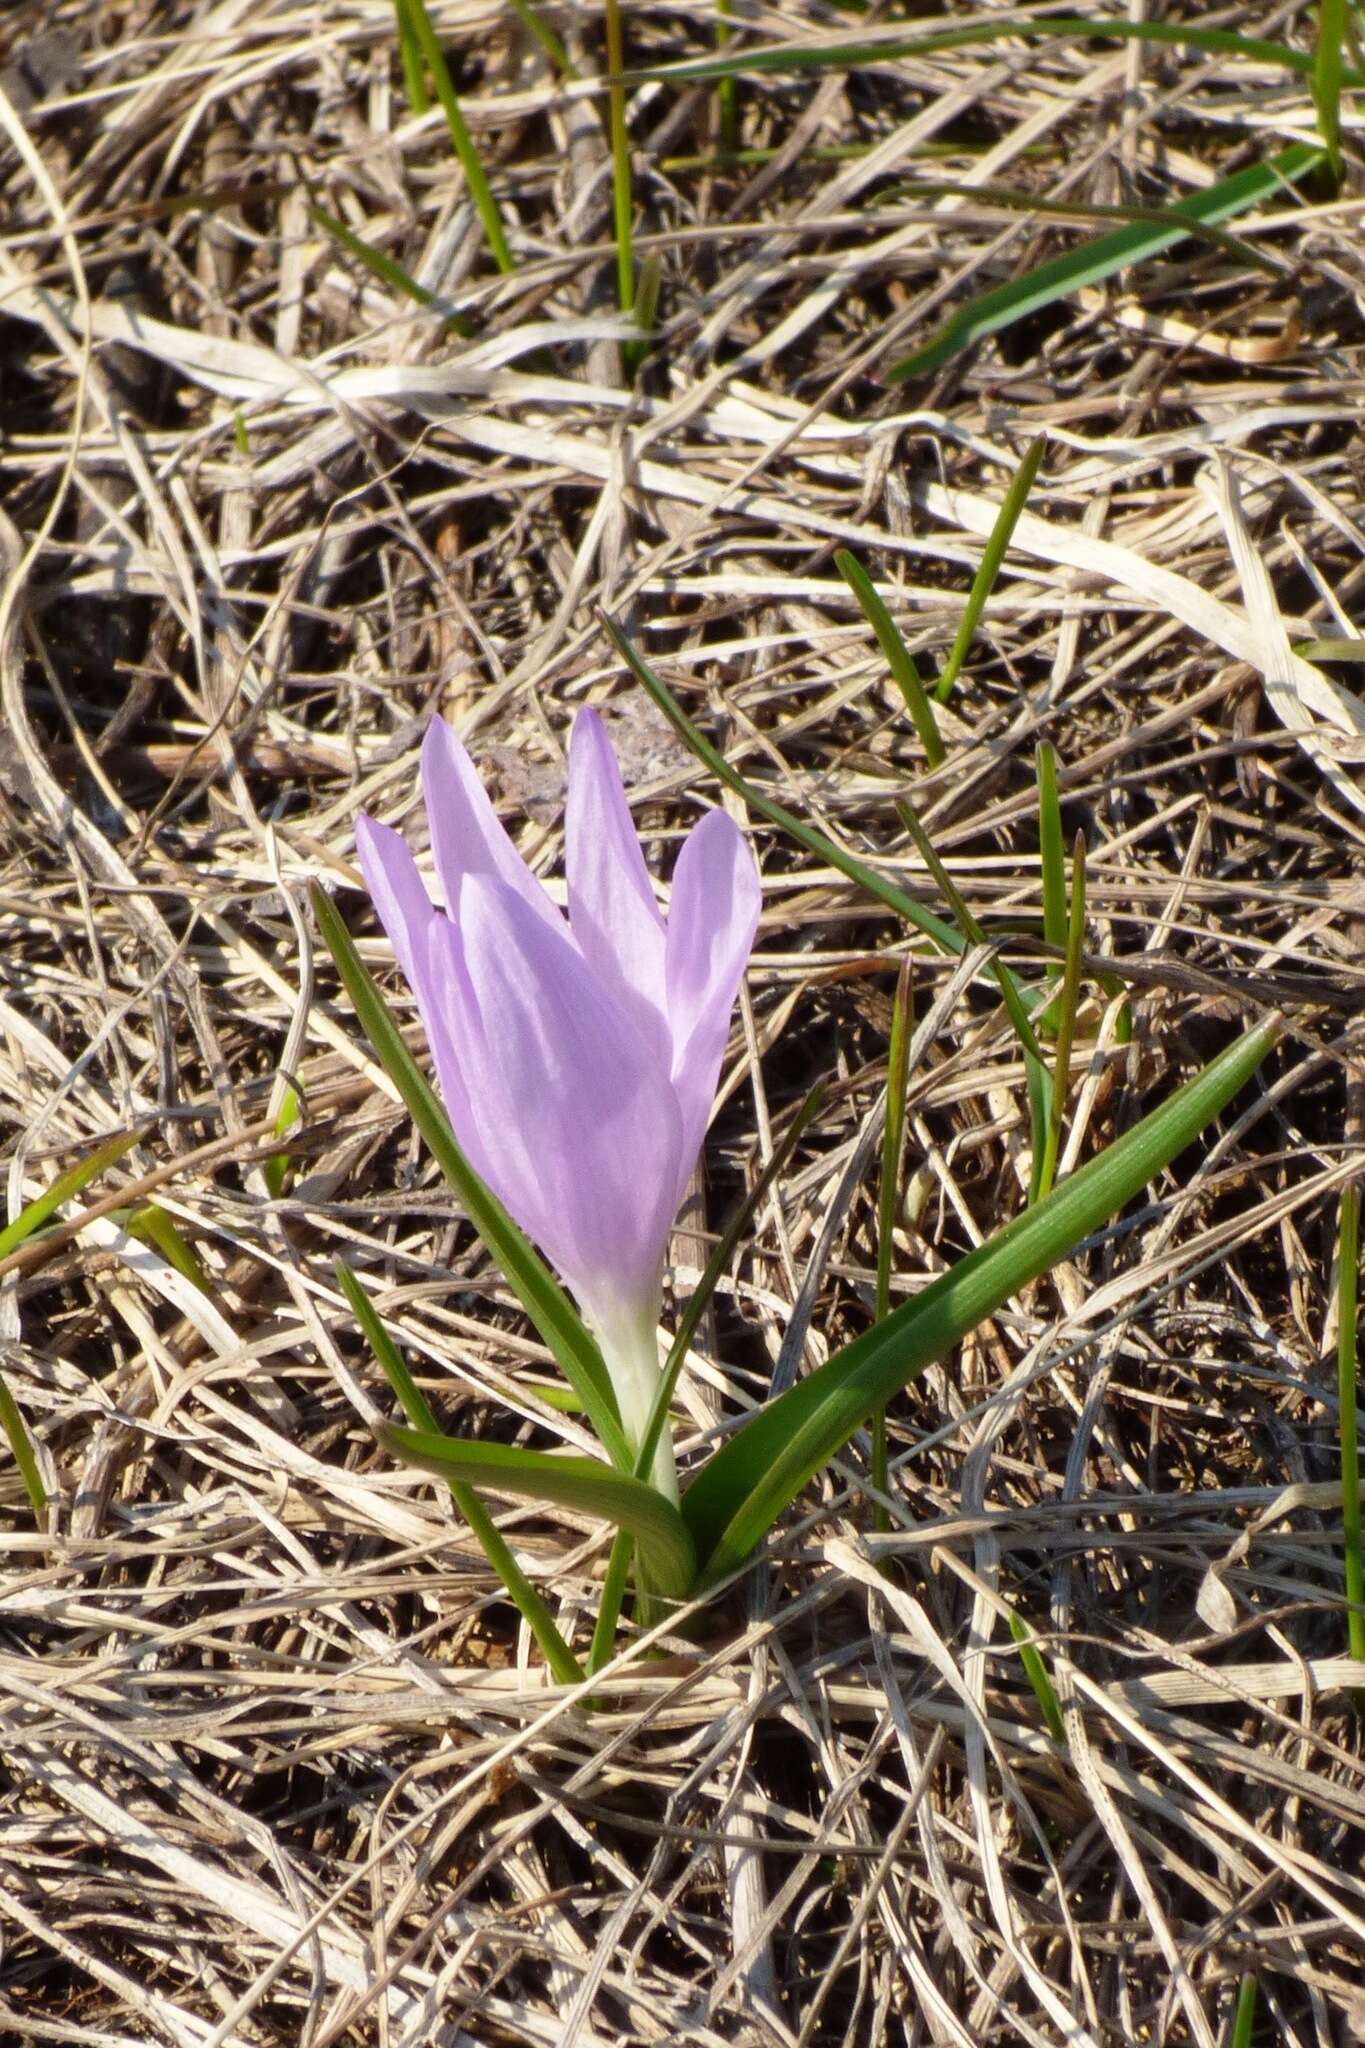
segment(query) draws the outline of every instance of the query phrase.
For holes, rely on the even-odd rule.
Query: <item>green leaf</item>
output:
[[[568,1685],[582,1682],[584,1672],[560,1633],[544,1602],[526,1577],[511,1550],[473,1488],[453,1476],[448,1481],[454,1505],[469,1526],[489,1562],[527,1622],[557,1680]],[[368,1296],[349,1267],[339,1259],[333,1263],[337,1279],[377,1359],[415,1429],[439,1436],[437,1420]]]
[[[1318,0],[1318,30],[1314,53],[1313,96],[1318,119],[1318,129],[1328,160],[1334,185],[1339,185],[1342,177],[1340,102],[1343,76],[1343,46],[1346,28],[1347,9],[1346,0]]]
[[[0,1425],[9,1443],[34,1515],[40,1517],[47,1498],[30,1437],[20,1409],[2,1376],[0,1376]]]
[[[1045,438],[1039,437],[1031,443],[1011,479],[985,547],[949,654],[935,687],[935,699],[941,703],[947,700],[962,668],[988,598],[998,576],[1012,534],[1025,505],[1046,447]]]
[[[496,1261],[578,1397],[612,1462],[623,1472],[630,1473],[634,1460],[620,1423],[614,1392],[599,1350],[568,1298],[531,1245],[464,1157],[437,1098],[406,1045],[390,1011],[359,956],[339,911],[324,890],[314,883],[311,894],[315,917],[368,1039],[461,1202],[467,1217]]]
[[[1087,285],[1094,284],[1188,236],[1190,222],[1213,223],[1244,211],[1301,180],[1325,159],[1320,146],[1295,143],[1265,164],[1249,167],[1168,208],[1168,226],[1136,224],[1098,238],[960,306],[925,344],[887,369],[884,380],[893,385],[929,373],[962,349]]]
[[[650,1486],[595,1461],[566,1454],[540,1452],[491,1442],[471,1441],[386,1425],[377,1434],[392,1453],[441,1477],[559,1504],[606,1520],[630,1534],[648,1568],[651,1588],[670,1600],[686,1600],[693,1586],[696,1558],[691,1536],[680,1512]]]
[[[908,1302],[748,1421],[710,1461],[683,1497],[682,1510],[696,1545],[703,1587],[734,1571],[816,1472],[835,1456],[868,1416],[1032,1280],[1046,1271],[1144,1189],[1150,1179],[1200,1133],[1249,1080],[1279,1035],[1280,1021],[1273,1018],[1249,1031],[1120,1139]]]
[[[0,1231],[0,1259],[7,1257],[45,1223],[60,1206],[80,1192],[92,1180],[126,1153],[138,1139],[139,1132],[124,1132],[104,1141],[82,1159],[59,1175],[45,1191],[25,1206],[13,1220]]]
[[[915,662],[890,613],[864,568],[848,550],[835,550],[834,562],[855,596],[875,634],[884,657],[901,692],[931,769],[940,766],[946,755],[931,704]]]
[[[1058,1744],[1066,1745],[1065,1723],[1056,1694],[1033,1632],[1018,1614],[1011,1607],[1007,1612],[1007,1620],[1011,1635],[1020,1651],[1021,1663],[1052,1737]]]
[[[496,265],[506,275],[516,268],[499,210],[458,101],[446,61],[426,10],[425,0],[396,0],[404,51],[415,45],[431,78],[445,114],[448,131]]]

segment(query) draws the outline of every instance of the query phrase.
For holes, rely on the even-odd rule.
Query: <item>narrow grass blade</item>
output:
[[[972,583],[954,641],[934,690],[938,702],[946,701],[960,673],[990,593],[993,588],[1011,538],[1037,474],[1046,444],[1041,436],[1031,444],[1019,464],[1007,490]]]
[[[1053,1740],[1062,1745],[1066,1742],[1065,1723],[1056,1694],[1033,1632],[1014,1610],[1010,1609],[1007,1616],[1011,1636],[1019,1648],[1021,1663]]]
[[[633,1464],[601,1353],[548,1268],[462,1154],[438,1100],[410,1052],[384,1000],[364,966],[338,910],[324,890],[315,884],[310,892],[316,920],[371,1045],[389,1075],[482,1241],[487,1246],[574,1390],[614,1465],[628,1474]]]
[[[1189,234],[1189,222],[1213,222],[1232,217],[1296,184],[1325,159],[1318,145],[1293,144],[1266,163],[1247,168],[1168,208],[1168,226],[1135,224],[1096,239],[960,306],[924,345],[888,368],[884,380],[894,384],[927,374],[961,350],[1067,295],[1160,252]]]
[[[751,809],[781,828],[820,860],[827,862],[934,942],[943,952],[955,956],[962,954],[966,943],[954,928],[792,813],[766,797],[739,775],[686,715],[671,692],[637,652],[615,621],[603,614],[603,624],[620,655],[690,750],[720,781],[740,795]]]
[[[1078,1007],[1085,924],[1086,890],[1085,846],[1083,836],[1078,832],[1073,855],[1072,891],[1063,981],[1056,1007],[1055,1063],[1049,1094],[1049,1107],[1042,1169],[1038,1182],[1038,1194],[1045,1195],[1053,1185],[1060,1148],[1062,1120],[1069,1092],[1071,1058]]]
[[[304,1118],[304,1106],[298,1089],[293,1082],[285,1080],[276,1122],[276,1134],[283,1139],[298,1129]],[[266,1162],[264,1170],[268,1189],[273,1199],[278,1199],[283,1191],[290,1165],[289,1152],[283,1151]]]
[[[1127,40],[1191,48],[1251,63],[1273,63],[1308,77],[1315,69],[1315,56],[1282,43],[1192,23],[1130,20],[1108,16],[1006,14],[997,19],[903,38],[849,39],[827,44],[803,43],[747,48],[734,54],[686,61],[631,74],[640,80],[698,81],[750,74],[860,69],[1006,39]],[[1343,72],[1343,85],[1365,85],[1365,72]]]
[[[618,300],[622,313],[631,313],[635,300],[633,244],[633,201],[629,141],[626,119],[625,87],[621,80],[624,68],[620,0],[606,0],[604,13],[608,74],[608,120],[612,170],[613,215],[617,276]]]
[[[911,1038],[912,962],[908,955],[902,963],[894,996],[888,1053],[888,1074],[878,1202],[875,1297],[875,1322],[884,1322],[890,1314],[890,1284],[895,1218],[898,1205],[908,1082],[908,1060]],[[882,1402],[873,1414],[871,1475],[875,1491],[885,1496],[888,1486],[887,1406]],[[879,1501],[874,1511],[874,1529],[889,1528],[889,1514]]]
[[[596,1675],[612,1655],[622,1606],[628,1585],[634,1548],[633,1538],[624,1530],[618,1529],[609,1556],[587,1663],[588,1676]]]
[[[1280,1033],[1275,1017],[1244,1034],[1135,1127],[907,1303],[746,1422],[704,1468],[683,1497],[682,1510],[696,1544],[703,1586],[735,1570],[816,1472],[838,1453],[866,1418],[1028,1283],[1043,1273],[1144,1189],[1151,1177],[1188,1145],[1249,1081]]]
[[[788,1161],[800,1139],[822,1108],[826,1091],[822,1082],[810,1091],[778,1146],[712,1251],[705,1268],[681,1318],[661,1374],[648,1421],[635,1462],[635,1476],[642,1479],[649,1473],[666,1421],[676,1381],[687,1352],[721,1276],[757,1210]]]
[[[400,60],[407,99],[414,115],[421,116],[427,112],[430,104],[427,92],[421,48],[414,32],[404,0],[394,0]]]
[[[213,1290],[192,1248],[169,1213],[156,1203],[146,1203],[128,1215],[125,1227],[130,1235],[152,1246],[176,1270],[200,1291],[211,1298]]]
[[[739,136],[737,82],[732,73],[719,79],[717,90],[717,133],[722,158],[733,160],[737,152]],[[717,52],[724,52],[731,40],[732,0],[716,0],[714,41]]]
[[[835,551],[834,560],[872,628],[892,674],[899,687],[931,769],[940,766],[946,754],[932,708],[916,664],[890,614],[864,568],[848,550]]]
[[[1038,795],[1039,827],[1044,933],[1047,943],[1060,949],[1066,945],[1068,922],[1064,840],[1058,792],[1055,749],[1050,742],[1041,741],[1034,752]]]
[[[8,1441],[31,1507],[35,1517],[40,1516],[46,1504],[47,1497],[30,1437],[21,1412],[4,1379],[0,1375],[0,1425]]]
[[[426,309],[433,309],[445,328],[466,337],[474,332],[473,324],[462,315],[440,312],[438,296],[417,281],[397,262],[353,232],[344,222],[315,202],[309,202],[309,218],[373,276],[401,296]]]
[[[453,145],[463,171],[470,196],[483,226],[491,254],[500,271],[507,275],[516,268],[500,213],[459,104],[445,58],[426,11],[425,0],[395,0],[402,18],[407,24],[442,106]]]
[[[87,1184],[126,1153],[138,1139],[139,1132],[123,1133],[102,1142],[83,1158],[57,1176],[48,1189],[28,1203],[10,1223],[0,1230],[0,1259],[5,1258],[22,1244],[49,1219],[58,1208],[85,1188]]]
[[[1357,1359],[1357,1310],[1359,1255],[1359,1188],[1353,1182],[1342,1189],[1339,1219],[1338,1264],[1338,1381],[1341,1451],[1343,1539],[1348,1650],[1353,1658],[1365,1661],[1365,1551],[1362,1546],[1361,1482],[1357,1414],[1361,1396]]]
[[[1253,1975],[1248,1973],[1241,1978],[1229,2048],[1252,2048],[1258,1999],[1258,1979]]]
[[[606,1520],[630,1533],[648,1570],[651,1588],[669,1600],[687,1599],[695,1577],[695,1552],[690,1534],[678,1510],[653,1488],[594,1460],[384,1425],[377,1432],[382,1443],[398,1457],[439,1476],[553,1503]]]
[[[1340,106],[1344,64],[1343,56],[1347,11],[1346,0],[1319,0],[1312,89],[1319,129],[1334,184],[1339,186],[1343,173]]]
[[[490,1565],[526,1621],[556,1679],[565,1684],[581,1683],[584,1673],[535,1588],[531,1585],[477,1494],[466,1482],[451,1476],[448,1482],[454,1506],[472,1531]],[[349,1267],[339,1259],[333,1265],[339,1284],[375,1356],[415,1430],[432,1435],[440,1435],[436,1418],[367,1294]]]
[[[565,80],[576,80],[581,76],[569,56],[563,43],[552,26],[529,0],[508,0],[523,26],[539,45],[556,72]]]

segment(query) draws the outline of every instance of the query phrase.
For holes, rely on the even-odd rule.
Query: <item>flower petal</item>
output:
[[[680,1187],[682,1136],[676,1102],[666,1074],[560,926],[550,925],[522,897],[494,878],[476,872],[461,887],[459,929],[440,919],[429,932],[431,994],[447,1019],[458,1058],[464,1102],[450,1105],[457,1136],[514,1218],[553,1260],[592,1321],[600,1326],[627,1308],[656,1300],[660,1269]]]
[[[355,836],[358,856],[369,894],[418,1005],[450,1121],[476,1172],[486,1180],[490,1179],[486,1154],[471,1148],[465,1137],[473,1126],[459,1062],[451,1036],[451,1015],[443,1001],[433,998],[430,956],[432,929],[447,922],[433,905],[406,841],[396,832],[362,813],[357,819]]]
[[[741,832],[724,811],[711,811],[691,832],[676,862],[667,930],[667,994],[673,1044],[672,1077],[682,1116],[687,1170],[699,1152],[711,1110],[729,1029],[730,1016],[752,945],[761,905],[761,891],[753,857]]]
[[[571,737],[566,815],[566,859],[570,921],[574,941],[606,990],[627,1013],[666,1069],[671,1060],[666,1008],[665,931],[624,792],[619,767],[599,716],[587,708],[579,712]]]
[[[472,874],[494,875],[546,921],[562,927],[561,915],[521,858],[501,824],[481,780],[461,741],[444,719],[437,717],[429,725],[422,749],[422,778],[434,860],[449,917],[458,919],[463,879]]]

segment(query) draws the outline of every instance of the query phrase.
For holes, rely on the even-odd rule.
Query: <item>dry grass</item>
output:
[[[780,154],[737,175],[674,165],[713,146],[710,91],[649,85],[632,98],[643,243],[663,256],[665,338],[636,394],[619,381],[601,103],[555,83],[501,6],[434,6],[518,247],[515,276],[491,274],[438,115],[407,116],[386,0],[71,3],[3,20],[3,729],[0,733],[0,1105],[11,1211],[95,1136],[142,1129],[111,1187],[169,1167],[158,1194],[210,1277],[206,1297],[108,1213],[0,1274],[0,1352],[54,1497],[38,1528],[6,1460],[0,1625],[0,2038],[24,2043],[387,2044],[1219,2042],[1243,1974],[1259,1979],[1264,2039],[1322,2048],[1365,2038],[1365,1780],[1343,1657],[1331,1277],[1337,1190],[1360,1158],[1361,708],[1290,644],[1348,632],[1365,566],[1357,428],[1365,364],[1357,174],[1335,202],[1290,195],[1259,243],[1273,276],[1193,244],[896,394],[873,375],[956,299],[1060,247],[1071,231],[970,197],[913,194],[911,172],[1085,201],[1161,203],[1269,141],[1312,132],[1302,79],[1198,53],[1019,42],[740,89],[744,141]],[[460,720],[534,862],[555,871],[564,737],[575,704],[606,705],[659,860],[714,791],[619,672],[596,619],[615,611],[743,771],[891,874],[915,880],[892,805],[907,788],[975,909],[1028,966],[1041,910],[1031,751],[1055,740],[1068,825],[1090,844],[1094,943],[1136,989],[1132,1048],[1103,1001],[1084,1011],[1068,1158],[1086,1157],[1265,1003],[1288,1002],[1296,1030],[1217,1143],[911,1391],[893,1411],[894,1534],[875,1539],[856,1445],[751,1572],[663,1661],[622,1668],[594,1716],[549,1685],[439,1489],[377,1456],[366,1423],[388,1404],[332,1284],[338,1251],[361,1270],[443,1415],[466,1429],[582,1439],[538,1397],[546,1367],[413,1139],[308,940],[301,890],[321,874],[385,967],[352,860],[360,804],[420,833],[413,749],[432,710]],[[827,1108],[737,1263],[681,1398],[683,1447],[867,1324],[876,1177],[845,1174],[876,1116],[900,932],[760,823],[767,910],[708,1162],[714,1232],[811,1080],[831,1079]],[[911,1087],[912,1166],[895,1285],[907,1291],[1019,1207],[1026,1135],[1020,1068],[1001,1014],[925,957],[918,1013],[947,994]],[[932,775],[830,554],[847,544],[890,590],[913,646],[940,659],[1009,470],[1038,433],[1048,453]],[[517,1507],[503,1521],[581,1644],[604,1560],[603,1532]],[[470,342],[395,297],[309,223],[308,192],[474,323]],[[1068,1753],[1049,1743],[1004,1619],[1011,1606],[1038,1628],[1067,1715]],[[262,1164],[284,1069],[307,1093],[295,1180],[271,1202]],[[637,63],[705,52],[705,18],[637,7],[627,23]],[[744,11],[763,39],[836,33],[847,17],[813,4]],[[1294,6],[1218,20],[1311,47],[1311,16]],[[601,68],[599,14],[557,15],[583,70]]]

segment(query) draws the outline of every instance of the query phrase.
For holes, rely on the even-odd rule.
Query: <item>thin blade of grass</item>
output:
[[[1058,792],[1055,749],[1049,741],[1040,741],[1034,753],[1038,794],[1040,857],[1045,940],[1059,949],[1066,945],[1068,920],[1064,840]]]
[[[426,89],[425,74],[420,45],[416,37],[403,0],[394,0],[400,61],[408,103],[414,115],[421,116],[428,111],[430,103]]]
[[[310,892],[317,923],[370,1043],[458,1197],[469,1220],[499,1266],[576,1394],[614,1465],[623,1473],[632,1471],[633,1459],[620,1423],[615,1398],[601,1353],[565,1294],[519,1228],[465,1159],[437,1098],[403,1040],[397,1024],[364,965],[337,908],[318,884]]]
[[[1186,1148],[1251,1078],[1280,1034],[1280,1019],[1273,1017],[1245,1034],[1127,1133],[876,1326],[746,1421],[706,1465],[683,1496],[682,1510],[696,1545],[703,1588],[736,1570],[812,1477],[837,1453],[871,1414],[1032,1280],[1043,1274],[1142,1191],[1154,1175]]]
[[[556,1504],[608,1521],[630,1533],[648,1569],[650,1588],[667,1599],[686,1600],[695,1579],[695,1553],[690,1534],[678,1510],[651,1486],[590,1459],[485,1441],[473,1441],[386,1424],[376,1431],[381,1443],[396,1456],[448,1480],[457,1480]]]
[[[129,1235],[137,1238],[155,1248],[168,1263],[207,1297],[212,1298],[214,1291],[195,1253],[169,1213],[157,1203],[147,1203],[133,1211],[127,1219],[125,1226]]]
[[[896,362],[883,375],[893,385],[929,373],[967,346],[1088,285],[1095,284],[1183,239],[1189,232],[1188,221],[1215,222],[1240,213],[1298,181],[1324,160],[1318,145],[1294,144],[1266,163],[1242,170],[1170,208],[1168,226],[1133,225],[1096,239],[960,306],[922,347]]]
[[[555,71],[565,80],[577,80],[581,75],[570,58],[563,43],[552,26],[529,0],[510,0],[510,4],[522,25],[540,46]]]
[[[521,1613],[559,1683],[578,1684],[584,1671],[561,1635],[545,1603],[525,1575],[502,1534],[472,1487],[451,1475],[448,1482],[453,1504],[473,1533],[490,1566]],[[440,1435],[438,1422],[366,1291],[343,1260],[333,1261],[337,1280],[375,1356],[414,1429],[430,1435]]]
[[[953,643],[933,693],[938,702],[946,701],[960,673],[989,596],[1000,571],[1011,538],[1037,474],[1045,447],[1044,437],[1039,437],[1028,447],[1008,487],[971,586]]]
[[[1248,1972],[1240,1981],[1237,2004],[1235,2010],[1230,2043],[1230,2048],[1252,2048],[1258,1999],[1258,1979]]]
[[[911,1039],[912,961],[908,955],[901,965],[894,996],[888,1053],[888,1073],[878,1201],[875,1295],[875,1320],[885,1322],[890,1312],[890,1285],[895,1217],[898,1204],[908,1085],[908,1062]],[[883,1402],[873,1414],[871,1471],[873,1488],[884,1497],[888,1490],[887,1410]],[[874,1529],[890,1528],[890,1516],[879,1500],[874,1511]]]
[[[618,1529],[613,1541],[603,1582],[596,1621],[587,1661],[588,1676],[596,1675],[613,1654],[620,1615],[629,1581],[634,1545],[632,1536],[623,1529]]]
[[[1084,944],[1086,893],[1085,843],[1082,834],[1078,832],[1073,854],[1072,889],[1063,980],[1057,1006],[1054,1073],[1052,1077],[1043,1165],[1038,1184],[1039,1195],[1045,1195],[1053,1185],[1060,1148],[1062,1121],[1069,1093],[1071,1053],[1074,1042]]]
[[[917,666],[889,612],[864,568],[849,551],[838,549],[833,558],[875,634],[884,657],[898,685],[931,769],[940,766],[946,755],[930,701],[922,683]]]
[[[613,220],[616,260],[618,304],[624,314],[633,312],[635,301],[635,279],[633,249],[633,200],[629,140],[627,127],[620,0],[605,0],[604,16],[608,70],[608,121],[612,171]],[[621,352],[627,377],[632,377],[638,364],[638,344],[626,344]]]
[[[373,276],[401,296],[426,309],[432,309],[444,327],[463,336],[473,334],[473,323],[460,314],[440,312],[438,296],[411,276],[401,265],[356,234],[345,223],[315,202],[309,202],[309,218],[343,248]]]
[[[1021,1663],[1053,1740],[1064,1746],[1066,1742],[1065,1723],[1057,1696],[1033,1631],[1011,1607],[1006,1616],[1011,1635],[1019,1649]]]
[[[8,1441],[35,1519],[41,1516],[47,1500],[32,1442],[20,1409],[2,1375],[0,1375],[0,1425]]]
[[[413,36],[444,112],[450,137],[463,171],[470,196],[482,224],[489,249],[500,271],[509,275],[516,267],[498,207],[463,115],[443,53],[426,10],[425,0],[394,0]]]
[[[84,1189],[87,1184],[126,1153],[138,1139],[139,1132],[125,1132],[104,1141],[82,1159],[60,1174],[46,1190],[25,1206],[13,1220],[0,1231],[0,1259],[7,1257],[45,1223],[59,1207]]]
[[[1357,1326],[1359,1251],[1359,1187],[1353,1182],[1341,1190],[1338,1249],[1338,1379],[1343,1541],[1348,1653],[1365,1662],[1365,1549],[1362,1544],[1361,1482],[1357,1417],[1360,1398],[1357,1351]]]
[[[1320,0],[1318,11],[1318,31],[1314,48],[1313,95],[1319,129],[1334,184],[1339,186],[1343,173],[1340,106],[1344,65],[1344,46],[1347,12],[1346,0]]]

